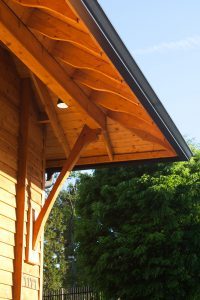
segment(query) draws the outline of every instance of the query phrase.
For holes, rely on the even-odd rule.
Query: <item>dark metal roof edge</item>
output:
[[[114,65],[141,102],[170,143],[174,148],[178,156],[179,160],[187,160],[193,155],[178,129],[167,112],[136,63],[128,50],[115,30],[102,9],[96,0],[72,0],[74,6],[80,16],[86,24]]]

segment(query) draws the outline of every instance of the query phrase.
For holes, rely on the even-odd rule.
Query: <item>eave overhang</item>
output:
[[[0,38],[2,42],[10,51],[22,78],[29,77],[32,82],[34,96],[39,106],[39,113],[38,126],[46,126],[47,130],[46,143],[46,168],[58,170],[63,167],[77,139],[85,125],[93,129],[100,129],[99,138],[84,149],[74,167],[76,169],[95,168],[101,166],[161,161],[173,161],[188,160],[192,154],[187,144],[162,104],[127,49],[96,0],[37,0],[1,0],[0,5]],[[59,98],[68,105],[67,111],[60,111],[56,105]]]
[[[191,151],[183,137],[156,94],[150,85],[125,45],[116,31],[100,6],[96,0],[93,1],[89,0],[79,0],[81,1],[71,0],[78,13],[97,40],[103,49],[131,89],[151,116],[178,154],[178,158],[170,158],[170,161],[189,160],[192,155]]]

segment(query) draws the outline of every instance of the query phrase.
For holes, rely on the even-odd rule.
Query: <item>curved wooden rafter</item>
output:
[[[83,72],[78,71],[73,74],[74,79],[91,88],[97,90],[106,91],[120,95],[126,99],[131,99],[134,95],[120,78],[117,72],[114,71],[106,60],[99,58],[99,59],[88,52],[82,50],[75,46],[76,45],[90,49],[94,49],[95,51],[100,52],[91,38],[90,35],[74,28],[65,22],[59,20],[40,10],[35,10],[26,23],[27,26],[43,35],[47,36],[48,38],[57,40],[68,41],[68,47],[66,47],[66,43],[59,43],[53,50],[52,54],[66,63],[72,66],[84,69]],[[48,4],[46,1],[39,0],[39,4],[33,0],[28,5],[28,1],[24,0],[17,0],[17,2],[30,7],[33,5],[40,7],[44,6]],[[50,1],[50,10],[57,9],[59,5],[54,4]],[[111,80],[108,83],[107,77]],[[100,74],[95,75],[95,71]]]
[[[110,93],[118,95],[125,99],[129,100],[133,98],[135,102],[139,103],[137,99],[134,95],[132,91],[126,86],[124,82],[117,82],[107,78],[106,76],[90,70],[78,70],[74,72],[72,76],[71,76],[74,81],[81,83],[81,84],[91,88],[91,89],[99,91],[110,92]]]
[[[69,105],[73,105],[82,113],[83,119],[87,118],[88,125],[94,128],[99,128],[105,129],[106,123],[106,116],[98,106],[91,102],[89,98],[79,87],[76,82],[73,81],[64,70],[41,44],[33,34],[6,4],[4,1],[0,1],[1,18],[0,19],[0,39],[10,50],[12,52],[51,90],[59,97]]]
[[[112,111],[113,110],[107,110],[107,114],[110,118],[114,118],[120,122],[124,123],[122,124],[127,124],[128,127],[131,128],[145,129],[148,128],[148,132],[155,135],[159,135],[159,132],[157,128],[152,124],[148,122],[143,120],[140,118],[136,116],[132,116],[132,118],[128,113]]]
[[[142,118],[137,112],[138,106],[123,99],[116,99],[119,101],[116,101],[115,96],[111,97],[104,95],[106,93],[96,93],[98,92],[92,94],[90,98],[97,104],[106,108],[106,112],[107,116],[116,121],[128,129],[132,131],[139,137],[142,139],[150,141],[166,147],[166,143],[165,143],[158,137],[160,133],[156,126],[150,118]],[[147,130],[144,129],[147,128]]]
[[[48,38],[55,41],[61,41],[61,43],[55,43],[56,47],[52,43],[53,50],[52,55],[54,55],[65,63],[69,64],[76,68],[82,68],[95,70],[100,73],[107,76],[111,79],[119,81],[122,80],[119,75],[110,64],[107,57],[102,58],[102,51],[100,51],[93,40],[88,33],[84,32],[80,27],[74,27],[74,25],[68,22],[64,22],[50,15],[44,11],[40,10],[36,10],[31,13],[29,19],[24,21],[28,27],[39,34]],[[39,0],[38,2],[34,0],[29,1],[27,0],[13,0],[16,2],[24,6],[31,7],[47,8],[48,4],[46,0]],[[61,5],[53,3],[50,0],[49,7],[49,12],[65,10],[68,6],[61,1]],[[68,50],[66,44],[68,44],[69,49]],[[75,53],[72,56],[72,50]],[[85,54],[85,60],[80,58],[84,58]],[[62,43],[66,41],[68,43]],[[91,48],[93,50],[91,53]],[[78,60],[76,59],[78,56]]]
[[[68,24],[77,29],[81,32],[84,32],[88,34],[96,47],[97,48],[91,48],[91,50],[88,46],[86,49],[83,45],[83,49],[87,50],[90,53],[98,57],[104,57],[105,61],[109,62],[110,64],[110,61],[103,51],[100,49],[99,51],[99,46],[97,42],[92,35],[88,31],[87,27],[79,17],[71,5],[68,4],[66,0],[61,0],[57,1],[53,0],[8,0],[11,1],[17,4],[22,7],[27,7],[27,9],[35,8],[37,9],[36,11],[40,9],[42,11],[62,21],[67,24]],[[115,71],[115,69],[111,64],[111,68]],[[82,47],[81,43],[79,46]]]
[[[140,104],[133,101],[129,101],[125,99],[120,96],[112,94],[108,92],[102,92],[98,91],[98,92],[95,91],[90,94],[90,99],[98,105],[107,109],[118,112],[127,113],[140,119],[143,121],[147,122],[152,125],[155,123],[152,120]]]
[[[65,42],[65,43],[61,42],[59,43],[55,43],[55,47],[53,48],[51,52],[55,57],[63,62],[68,64],[76,68],[81,69],[86,69],[95,71],[104,75],[112,79],[117,81],[121,81],[121,79],[119,75],[113,70],[108,62],[101,57],[100,56],[96,56],[84,49],[79,48],[76,46],[70,43]]]
[[[117,122],[123,126],[125,128],[129,130],[140,138],[146,141],[157,144],[165,148],[166,149],[171,150],[166,140],[161,138],[159,130],[154,127],[152,127],[148,126],[146,122],[142,122],[139,118],[133,117],[135,118],[130,118],[130,115],[126,113],[122,113],[114,111],[108,110],[107,112],[107,116],[111,119]]]
[[[75,144],[72,149],[70,154],[66,162],[51,191],[34,224],[33,233],[33,249],[35,250],[39,241],[41,234],[41,233],[48,218],[52,208],[61,189],[63,184],[69,176],[71,171],[75,165],[79,158],[82,150],[89,144],[97,140],[99,135],[102,131],[99,129],[91,129],[87,126],[85,125],[82,130]]]
[[[62,0],[58,1],[48,0],[12,0],[19,4],[30,7],[41,8],[42,10],[36,8],[33,12],[26,22],[26,26],[34,32],[36,36],[46,36],[48,41],[52,42],[52,48],[50,48],[51,57],[62,61],[64,69],[66,63],[72,70],[72,76],[68,74],[68,79],[73,86],[73,93],[70,93],[75,100],[82,95],[84,99],[84,111],[86,106],[90,114],[90,103],[96,105],[93,110],[96,117],[98,117],[96,109],[100,108],[101,116],[101,126],[109,157],[113,158],[111,143],[106,126],[106,115],[133,132],[142,139],[161,145],[165,148],[169,148],[168,142],[163,139],[161,133],[146,112],[141,106],[137,98],[126,83],[120,77],[109,62],[108,58],[103,58],[102,53],[89,33],[84,32],[78,24],[76,14],[68,7],[69,1]],[[84,94],[78,89],[79,85],[91,90],[91,95],[86,99]],[[55,86],[51,81],[50,79],[51,86]],[[66,19],[62,19],[64,15]],[[69,84],[65,85],[69,88]],[[76,69],[73,73],[73,68]]]
[[[31,8],[40,8],[45,10],[50,13],[53,13],[56,17],[66,21],[67,22],[72,25],[83,30],[85,29],[81,21],[72,11],[66,3],[66,1],[64,0],[54,1],[56,0],[12,0],[15,2],[23,6]]]
[[[91,54],[93,56],[101,59],[106,62],[111,66],[110,62],[104,52],[99,48],[99,50],[97,51],[94,50],[89,48],[89,47],[82,46],[81,44],[73,44],[73,45],[80,49],[81,49],[87,53]],[[69,44],[69,43],[71,44],[73,43],[67,42],[69,41],[62,41],[56,40],[58,41],[54,41],[54,47],[51,48],[58,48],[58,50],[63,47],[63,48],[67,48]],[[116,71],[116,70],[112,65],[112,67],[115,73]]]
[[[26,24],[30,29],[40,33],[41,34],[53,40],[66,41],[71,42],[85,48],[93,49],[93,51],[100,52],[88,33],[81,31],[67,23],[60,20],[54,17],[43,11],[39,10],[35,10],[31,15],[29,19],[26,22]]]

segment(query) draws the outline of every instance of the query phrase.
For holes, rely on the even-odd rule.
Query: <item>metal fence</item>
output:
[[[89,287],[72,287],[74,288],[66,289],[62,289],[64,288],[54,291],[44,291],[43,296],[43,300],[103,300],[101,293],[98,293],[94,291]]]

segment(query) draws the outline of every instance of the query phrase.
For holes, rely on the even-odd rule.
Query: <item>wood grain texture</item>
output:
[[[66,136],[61,125],[57,114],[50,95],[49,92],[46,87],[36,76],[32,74],[32,78],[35,86],[40,98],[42,103],[43,103],[45,110],[49,118],[50,122],[55,134],[57,137],[66,155],[67,158],[70,152],[70,147]]]
[[[71,171],[78,160],[80,156],[81,151],[90,143],[96,141],[100,132],[98,129],[96,130],[91,129],[87,126],[85,125],[82,130],[75,144],[72,149],[70,154],[67,160],[50,193],[43,206],[39,215],[34,224],[33,235],[33,246],[34,250],[36,249],[41,235],[41,231],[42,231],[51,211],[52,208],[61,189],[63,184],[69,176]]]
[[[118,81],[122,80],[118,73],[111,68],[110,65],[107,60],[103,59],[103,57],[99,55],[95,55],[86,50],[89,50],[87,49],[82,49],[76,46],[71,43],[66,42],[66,43],[61,42],[59,43],[55,43],[55,45],[51,51],[52,55],[75,68],[80,69],[85,69],[94,70],[108,77],[109,78],[114,79]]]
[[[35,37],[7,6],[4,1],[0,1],[0,8],[2,12],[0,20],[0,37],[3,43],[21,60],[26,64],[31,71],[53,91],[64,101],[68,104],[72,103],[76,106],[78,110],[87,115],[90,120],[90,125],[105,128],[105,115],[97,106],[92,103],[81,89],[77,85],[66,73]]]
[[[19,162],[18,167],[17,190],[16,194],[17,204],[16,210],[17,220],[16,226],[15,247],[14,275],[14,284],[13,291],[14,299],[21,300],[22,279],[23,263],[24,239],[25,210],[26,190],[27,165],[28,155],[28,146],[29,124],[29,108],[31,96],[31,87],[29,79],[24,79],[21,84],[21,101],[20,122],[19,145],[18,152]]]
[[[162,150],[158,151],[154,150],[155,151],[139,152],[135,153],[119,154],[114,154],[113,157],[113,161],[116,162],[124,162],[124,161],[128,162],[140,160],[144,160],[151,159],[155,158],[155,159],[159,158],[172,157],[172,158],[177,156],[174,152],[166,150]],[[86,164],[86,166],[90,166],[94,164],[99,164],[110,163],[110,158],[106,155],[102,155],[100,156],[94,156],[82,157],[78,160],[77,165],[80,166],[84,167]],[[63,167],[66,161],[61,159],[62,160],[48,160],[47,163],[47,167],[50,168]]]
[[[27,22],[26,23],[27,26],[33,30],[54,40],[67,41],[82,46],[83,48],[87,48],[92,49],[97,52],[99,50],[96,46],[88,33],[81,31],[67,23],[60,20],[51,16],[43,11],[39,10],[35,10],[31,15]]]
[[[58,97],[69,105],[68,113],[57,111],[61,134],[56,134],[54,141],[51,134],[47,133],[47,160],[64,158],[66,148],[59,146],[58,139],[62,145],[63,135],[68,139],[69,148],[72,148],[74,142],[83,125],[87,124],[92,128],[101,128],[104,139],[82,151],[83,157],[103,156],[107,153],[109,159],[113,160],[114,155],[133,154],[133,159],[138,151],[147,153],[147,159],[152,152],[167,149],[175,155],[174,151],[157,126],[128,85],[123,79],[115,67],[95,40],[91,33],[80,19],[74,7],[74,2],[70,0],[55,2],[43,0],[15,0],[16,5],[11,5],[12,0],[8,0],[11,11],[5,10],[5,14],[12,20],[9,24],[2,17],[1,26],[5,33],[2,39],[7,45],[46,86],[51,98],[54,108]],[[37,181],[36,160],[33,167],[34,180]],[[55,124],[49,118],[44,120],[39,124]],[[20,28],[12,14],[12,10],[19,18]],[[3,152],[5,157],[11,150]],[[121,145],[115,141],[120,138]],[[20,36],[26,36],[25,41]],[[110,126],[110,119],[114,121]]]
[[[86,31],[86,29],[83,25],[82,21],[74,14],[67,4],[65,0],[53,1],[55,0],[13,0],[17,3],[24,6],[34,8],[41,8],[45,10],[49,13],[53,13],[53,15],[62,20],[77,28],[78,28],[83,31]]]

